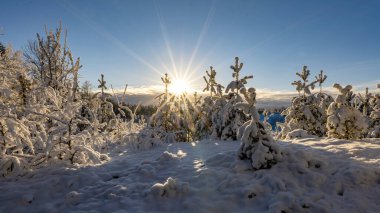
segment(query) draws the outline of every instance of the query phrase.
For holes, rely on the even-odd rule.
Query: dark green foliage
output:
[[[5,46],[0,42],[0,55],[4,55],[6,50]]]

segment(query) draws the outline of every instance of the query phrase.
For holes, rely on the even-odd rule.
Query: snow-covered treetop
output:
[[[208,77],[208,81],[206,77],[207,76],[203,76],[204,79],[206,83],[206,87],[202,90],[205,91],[210,91],[210,96],[214,96],[212,95],[214,94],[212,93],[221,95],[222,94],[222,90],[224,87],[216,82],[215,78],[216,76],[216,71],[212,68],[214,67],[210,66],[210,74],[206,69],[206,73]]]
[[[310,70],[306,68],[308,67],[307,66],[303,66],[303,69],[301,73],[297,72],[296,75],[298,75],[303,81],[307,82],[309,80],[307,80],[310,74]]]
[[[257,121],[259,120],[259,116],[257,110],[255,106],[256,102],[256,92],[255,88],[252,87],[247,90],[247,89],[243,87],[243,88],[240,89],[239,93],[244,95],[244,98],[246,102],[240,102],[234,105],[236,106],[236,107],[243,110],[245,114],[250,115],[253,120]]]
[[[255,105],[256,103],[256,92],[255,88],[252,87],[247,90],[246,88],[242,88],[240,89],[240,93],[244,95],[246,101],[251,105]]]
[[[241,70],[243,66],[243,63],[240,63],[239,65],[239,57],[235,57],[235,63],[234,67],[232,64],[230,67],[233,71],[233,75],[232,76],[236,78],[237,81],[239,78],[239,73]]]
[[[233,72],[232,76],[236,79],[235,80],[230,82],[228,86],[226,88],[225,92],[228,93],[231,91],[231,92],[235,92],[236,89],[236,93],[238,93],[240,89],[244,87],[245,84],[247,84],[247,80],[250,79],[254,78],[253,77],[252,75],[248,76],[244,76],[241,80],[239,74],[243,66],[243,62],[239,64],[239,57],[235,57],[235,65],[231,65],[230,67],[233,71]]]
[[[101,79],[98,79],[98,83],[99,82],[98,88],[101,88],[102,94],[103,97],[104,95],[104,90],[105,90],[107,89],[106,82],[104,79],[104,75],[102,73],[101,75]]]
[[[296,86],[296,89],[300,96],[301,91],[303,91],[303,96],[312,94],[311,93],[311,89],[312,91],[315,87],[315,83],[322,81],[322,83],[325,79],[325,76],[322,76],[322,72],[321,74],[321,78],[319,81],[319,77],[314,81],[310,83],[308,83],[308,78],[310,75],[310,71],[311,70],[307,69],[307,66],[303,66],[303,68],[301,72],[298,72],[295,74],[301,78],[301,80],[295,81],[291,84]]]
[[[165,77],[161,77],[161,79],[165,85],[169,85],[171,82],[171,81],[167,73],[165,73]]]
[[[168,99],[168,88],[169,84],[170,84],[172,83],[167,73],[165,73],[165,77],[161,77],[161,79],[165,86],[165,96],[164,98],[166,102]]]
[[[322,85],[327,78],[327,77],[328,76],[323,74],[323,70],[321,70],[319,74],[316,76],[315,77],[316,81],[319,85],[320,89],[320,93],[322,93]]]
[[[340,84],[336,83],[332,86],[335,88],[341,93],[336,97],[335,102],[341,104],[348,104],[348,99],[349,101],[350,96],[352,96],[352,86],[350,85],[348,85],[343,88]]]
[[[194,92],[193,96],[194,100],[193,99],[194,106],[199,105],[201,102],[202,96],[199,96],[197,92]]]
[[[209,83],[215,83],[216,72],[215,69],[214,70],[212,66],[210,66],[210,74],[206,69],[206,74],[207,74],[210,80],[209,79]]]
[[[357,97],[361,103],[362,107],[362,112],[364,116],[367,116],[370,111],[369,106],[370,108],[370,102],[373,97],[372,93],[369,93],[368,87],[367,87],[364,94],[360,94],[360,92]]]

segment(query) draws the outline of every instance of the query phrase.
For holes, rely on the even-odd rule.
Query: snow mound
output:
[[[149,163],[151,162],[143,162],[143,164],[139,166],[138,172],[144,175],[145,176],[155,176],[156,174],[156,170],[154,166]]]
[[[162,198],[160,197],[171,198],[181,196],[185,194],[189,191],[189,184],[187,183],[183,183],[176,179],[169,177],[166,181],[165,183],[161,184],[162,183],[157,183],[152,186],[150,190],[150,195],[154,197],[155,198]]]
[[[65,201],[67,205],[75,205],[79,204],[81,200],[82,194],[75,191],[72,191],[68,193],[65,198]]]
[[[15,175],[13,176],[19,175],[24,172],[25,166],[24,167],[25,162],[21,159],[17,157],[4,155],[0,157],[0,177],[5,177],[9,175]]]
[[[312,137],[310,138],[316,137],[314,136],[309,134],[306,130],[300,129],[296,129],[292,131],[288,133],[287,132],[286,139],[290,140],[288,139],[297,139],[308,138]]]
[[[103,192],[98,195],[100,196],[107,199],[116,199],[118,197],[126,196],[128,193],[128,188],[122,185],[116,184],[118,185],[113,186],[109,188]]]
[[[178,160],[186,156],[186,152],[185,154],[182,150],[178,150],[177,154],[171,153],[167,151],[163,152],[157,159],[158,162],[169,162],[173,161]]]
[[[31,204],[35,198],[33,194],[29,193],[27,193],[23,195],[21,199],[22,203],[25,205]]]

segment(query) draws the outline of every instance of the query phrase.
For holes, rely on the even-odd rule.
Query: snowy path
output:
[[[268,170],[250,171],[241,171],[247,165],[236,160],[236,152],[239,142],[204,141],[197,143],[176,143],[154,148],[150,150],[124,153],[105,165],[76,169],[45,169],[13,182],[0,179],[0,212],[269,212],[348,212],[377,212],[380,207],[380,140],[349,142],[351,141],[333,140],[303,139],[292,143],[280,142],[286,154],[283,161]]]

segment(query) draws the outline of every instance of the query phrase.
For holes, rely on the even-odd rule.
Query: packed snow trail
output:
[[[229,142],[206,140],[200,142],[167,144],[144,151],[126,151],[115,155],[109,163],[95,167],[77,168],[43,168],[16,180],[4,179],[0,180],[0,212],[201,212],[367,212],[378,212],[380,205],[380,140],[351,141],[328,139],[309,139],[295,140],[291,142],[279,142],[285,153],[284,159],[269,169],[245,171],[250,167],[249,162],[236,159],[239,142]]]

